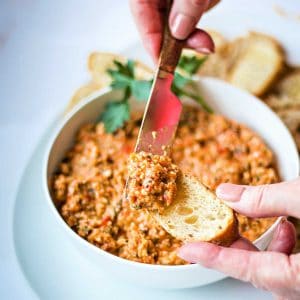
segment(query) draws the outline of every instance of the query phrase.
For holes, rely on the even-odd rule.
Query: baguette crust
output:
[[[219,199],[209,189],[199,182],[196,178],[189,175],[180,175],[177,182],[177,186],[178,192],[176,198],[171,206],[167,208],[161,213],[151,213],[155,218],[166,231],[176,238],[185,241],[201,241],[210,242],[224,246],[229,246],[239,237],[238,228],[238,221],[233,210],[227,206]]]
[[[236,50],[238,54],[234,63],[228,75],[228,81],[236,86],[247,90],[256,96],[260,96],[264,94],[278,77],[283,68],[284,54],[282,48],[276,40],[269,36],[261,33],[251,32],[247,37],[235,40],[234,44],[240,49]],[[233,52],[234,45],[232,49]]]
[[[108,86],[111,82],[111,78],[107,72],[107,69],[115,69],[114,62],[116,60],[122,63],[126,63],[128,59],[126,57],[112,53],[102,52],[94,52],[89,55],[88,61],[88,69],[92,77],[92,80],[102,87]],[[142,80],[150,80],[153,76],[153,71],[147,66],[143,63],[139,61],[135,61],[135,75],[137,79]]]
[[[238,221],[238,220],[234,212],[233,213],[233,217],[231,222],[229,223],[227,228],[217,236],[212,239],[213,240],[207,241],[218,245],[227,247],[229,246],[235,241],[239,238]]]

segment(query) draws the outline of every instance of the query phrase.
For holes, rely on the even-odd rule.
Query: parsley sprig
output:
[[[200,58],[196,56],[187,56],[183,55],[180,59],[178,65],[178,67],[186,72],[187,74],[191,76],[198,72],[199,69],[207,59],[207,56],[202,57]]]
[[[108,69],[107,71],[112,79],[111,88],[117,90],[121,90],[123,93],[123,98],[113,101],[107,103],[103,112],[100,117],[100,119],[104,124],[106,132],[112,133],[123,126],[126,121],[130,119],[130,107],[129,100],[131,96],[135,97],[138,101],[146,101],[150,93],[153,80],[137,80],[135,76],[134,61],[129,60],[124,64],[115,60],[114,63],[114,69]],[[196,73],[203,63],[204,63],[205,59],[200,59],[194,56],[189,57],[183,56],[179,63],[179,67],[189,76],[183,76],[176,72],[174,78],[172,86],[172,90],[179,98],[184,96],[194,100],[201,105],[204,110],[211,113],[212,110],[200,95],[199,95],[194,83],[191,78],[192,75]]]
[[[101,113],[100,119],[104,124],[106,132],[107,132],[111,133],[115,131],[119,128],[121,128],[126,121],[129,120],[130,114],[129,99],[131,92],[130,88],[126,86],[124,93],[123,99],[122,99],[118,101],[111,101],[106,104],[105,109],[102,114]]]
[[[114,89],[124,89],[126,93],[123,95],[128,94],[128,98],[133,95],[138,101],[143,101],[148,98],[149,92],[151,88],[152,81],[142,80],[136,80],[134,72],[134,61],[130,60],[125,64],[119,63],[121,62],[114,60],[114,64],[116,68],[115,70],[110,69],[106,70],[112,79],[111,87]]]

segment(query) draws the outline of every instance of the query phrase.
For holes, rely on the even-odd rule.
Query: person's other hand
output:
[[[172,6],[169,18],[169,25],[173,36],[178,39],[187,39],[186,46],[190,48],[194,48],[197,51],[206,54],[212,53],[214,50],[214,44],[210,36],[205,31],[195,28],[196,25],[204,12],[216,4],[220,0],[174,0]],[[166,0],[130,0],[130,6],[144,45],[154,60],[157,61],[162,43],[163,29],[164,24],[163,19],[166,7]]]
[[[291,254],[296,241],[295,230],[292,224],[285,220],[278,227],[271,243],[266,251],[260,252],[248,241],[242,238],[237,241],[229,248],[221,247],[210,243],[198,242],[186,244],[179,249],[178,255],[187,261],[194,263],[199,263],[206,267],[215,269],[237,279],[250,282],[256,287],[270,291],[279,299],[300,299],[300,254]],[[219,198],[223,199],[230,206],[239,213],[252,217],[288,216],[289,215],[300,219],[300,178],[293,181],[270,185],[260,186],[254,187],[229,184],[222,184],[218,187],[216,192]]]

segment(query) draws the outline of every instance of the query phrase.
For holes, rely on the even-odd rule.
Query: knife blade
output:
[[[168,17],[172,1],[168,1],[167,6],[165,22],[164,36],[157,69],[154,78],[150,94],[146,106],[137,141],[135,148],[135,152],[139,152],[143,151],[161,155],[170,155],[171,146],[176,132],[182,109],[181,101],[172,93],[171,88],[174,77],[174,73],[180,57],[182,50],[185,41],[175,39],[171,34],[168,24]],[[124,191],[124,199],[127,199],[127,191],[129,178],[127,178]]]
[[[184,41],[175,39],[171,34],[168,24],[168,18],[171,1],[169,1],[168,10],[165,20],[165,27],[162,46],[159,60],[152,87],[145,110],[135,149],[135,152],[145,151],[154,154],[169,154],[171,145],[176,132],[177,126],[179,121],[182,108],[181,102],[171,90],[172,82],[174,78],[174,72],[179,60],[184,43]]]

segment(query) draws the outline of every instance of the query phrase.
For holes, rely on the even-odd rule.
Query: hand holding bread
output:
[[[208,243],[197,242],[184,245],[179,251],[179,256],[190,262],[199,263],[209,268],[213,268],[240,280],[249,281],[256,287],[268,290],[281,299],[288,299],[295,300],[300,298],[300,279],[299,274],[300,258],[300,254],[291,254],[296,241],[295,230],[292,224],[288,221],[284,220],[277,229],[267,251],[263,252],[259,252],[245,240],[241,239],[232,244],[231,248],[226,248]],[[263,217],[268,216],[291,215],[300,219],[300,204],[299,200],[300,188],[300,178],[293,181],[263,186],[251,187],[228,184],[223,184],[218,187],[217,191],[217,195],[226,201],[226,203],[237,211],[252,216],[258,216]]]

